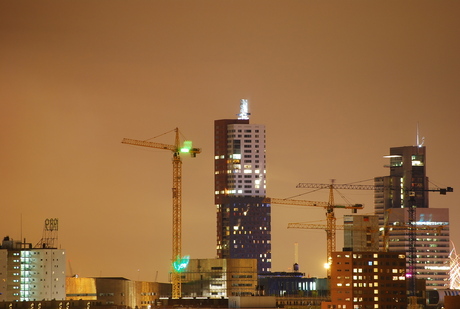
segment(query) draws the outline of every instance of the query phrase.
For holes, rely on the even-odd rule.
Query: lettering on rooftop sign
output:
[[[45,227],[46,231],[58,231],[58,219],[56,218],[52,218],[50,219],[46,219],[45,222]]]

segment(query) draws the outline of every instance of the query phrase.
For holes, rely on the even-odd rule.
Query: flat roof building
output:
[[[105,307],[110,306],[114,307],[147,309],[159,305],[160,297],[169,297],[171,294],[171,283],[166,283],[139,281],[134,281],[121,277],[99,277],[93,278],[71,277],[66,277],[66,300],[70,301],[75,300],[82,300],[89,304],[98,304]]]
[[[182,292],[184,297],[226,298],[232,296],[251,296],[256,295],[257,279],[257,259],[191,259],[186,269],[181,273],[182,279]]]
[[[66,259],[65,250],[53,248],[32,248],[31,244],[13,240],[7,236],[3,239],[0,251],[0,301],[24,301],[53,300],[65,300],[65,281]]]
[[[407,294],[405,252],[364,252],[344,251],[342,252],[333,252],[332,256],[331,273],[331,301],[322,303],[322,309],[333,308],[366,308],[385,309],[389,308],[396,309],[406,309],[407,305]]]

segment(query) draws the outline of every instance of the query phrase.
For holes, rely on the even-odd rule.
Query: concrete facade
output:
[[[344,215],[344,250],[349,251],[354,251],[358,252],[363,251],[368,251],[375,252],[379,250],[379,236],[378,215]]]
[[[22,301],[53,300],[51,299],[61,300],[65,299],[65,279],[66,261],[65,250],[52,248],[32,248],[31,244],[15,241],[5,236],[0,251],[0,301]]]
[[[123,306],[129,308],[140,308],[147,309],[157,305],[161,297],[169,297],[171,294],[171,284],[165,283],[137,281],[133,281],[120,277],[81,278],[73,277],[66,277],[66,283],[67,287],[66,292],[66,300],[81,300],[94,302],[104,306]]]

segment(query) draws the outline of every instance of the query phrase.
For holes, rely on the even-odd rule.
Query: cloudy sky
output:
[[[123,276],[131,279],[167,281],[171,254],[172,205],[171,194],[172,177],[171,152],[121,144],[122,138],[149,139],[179,127],[183,135],[203,151],[196,159],[183,158],[183,253],[195,258],[213,258],[216,254],[216,217],[213,202],[213,120],[225,118],[235,118],[242,98],[249,99],[252,123],[265,124],[267,129],[267,190],[270,197],[284,198],[304,194],[298,198],[322,201],[328,198],[328,191],[309,193],[295,188],[298,182],[329,183],[332,178],[338,183],[360,182],[389,174],[384,157],[391,147],[415,145],[417,122],[427,148],[427,172],[433,186],[451,186],[460,191],[460,120],[460,1],[350,1],[270,0],[232,1],[183,0],[13,1],[0,1],[0,206],[2,210],[0,234],[35,244],[41,239],[45,218],[59,218],[59,243],[67,252],[73,272],[83,276]],[[294,243],[298,241],[300,270],[312,276],[325,276],[323,265],[326,255],[326,235],[322,230],[287,230],[288,222],[316,221],[324,224],[324,210],[308,207],[272,206],[272,247],[273,271],[288,271],[294,261]],[[429,206],[450,208],[452,241],[460,246],[460,195],[455,192],[446,196],[431,193]],[[336,194],[336,202],[364,203],[363,214],[373,212],[373,192],[344,190]],[[172,144],[175,137],[170,132],[154,140]],[[348,212],[338,210],[338,220]]]

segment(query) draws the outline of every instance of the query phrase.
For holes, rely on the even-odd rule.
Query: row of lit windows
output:
[[[379,258],[393,258],[396,256],[388,254],[382,254],[374,253],[372,254],[353,254],[352,257],[355,259],[368,258],[372,258],[376,259]],[[337,254],[336,257],[341,258],[341,257],[350,258],[351,256],[350,254]],[[398,254],[398,258],[402,259],[406,258],[404,254]]]
[[[250,142],[247,144],[243,144],[243,148],[250,148],[254,147],[255,148],[259,148],[259,144],[252,144],[254,143],[248,144],[252,141],[248,141]],[[228,141],[228,143],[227,148],[229,149],[233,148],[233,144],[232,141]],[[240,149],[240,144],[237,144],[235,148]],[[259,141],[257,140],[254,142],[259,143]]]
[[[265,126],[255,125],[235,124],[231,124],[227,127],[246,128],[244,127],[257,128],[263,127]],[[242,129],[230,129],[226,132],[234,133],[236,132],[241,133],[242,131]],[[247,133],[251,133],[252,131],[252,129],[244,129],[244,132]],[[256,133],[258,133],[261,131],[258,129],[254,129],[255,134]],[[265,129],[262,131],[265,132]]]
[[[243,190],[223,190],[221,191],[215,191],[215,195],[222,194],[260,194],[261,192],[258,190],[244,190],[244,193],[243,192]],[[266,188],[264,185],[264,189]]]
[[[227,129],[227,133],[243,133],[242,129],[236,129],[238,130],[232,129],[228,130]],[[252,133],[252,129],[246,129],[245,128],[244,133]],[[254,131],[255,133],[259,133],[260,132],[259,129],[255,129]],[[265,130],[264,131],[265,133]]]

